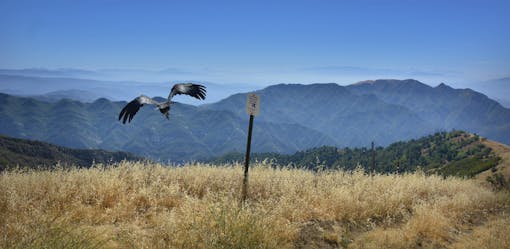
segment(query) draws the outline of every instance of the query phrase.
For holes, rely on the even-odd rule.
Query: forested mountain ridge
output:
[[[89,167],[94,163],[100,163],[107,164],[117,162],[124,160],[136,161],[145,159],[126,152],[113,152],[101,150],[72,149],[43,142],[30,140],[13,138],[0,135],[0,171],[5,169],[18,167],[23,168],[49,168],[54,167],[58,164],[63,166],[84,167]]]
[[[170,120],[166,120],[160,113],[150,106],[142,107],[130,124],[123,125],[117,120],[118,114],[126,102],[113,102],[103,98],[89,104],[67,99],[63,99],[53,103],[37,100],[32,98],[16,97],[0,93],[0,133],[13,137],[38,140],[72,148],[117,150],[131,152],[154,160],[178,162],[188,160],[201,159],[222,154],[245,146],[247,123],[229,111],[206,110],[195,106],[177,103],[171,107]],[[257,121],[254,131],[255,139],[253,145],[254,151],[271,151],[286,153],[326,144],[335,145],[331,139],[321,133],[298,124],[277,124]]]
[[[328,169],[343,169],[350,170],[361,167],[368,171],[372,171],[372,154],[375,159],[374,168],[375,172],[390,173],[398,173],[414,171],[419,168],[429,173],[437,173],[445,175],[472,176],[496,166],[500,160],[499,156],[495,154],[491,148],[483,144],[485,138],[461,131],[454,131],[450,132],[442,132],[416,139],[393,143],[386,147],[375,147],[373,154],[371,148],[364,147],[358,148],[341,148],[326,146],[297,152],[291,155],[284,155],[276,153],[256,153],[251,155],[251,161],[264,161],[269,162],[273,165],[287,166],[317,170]],[[216,164],[239,162],[244,161],[244,153],[229,153],[207,161]]]

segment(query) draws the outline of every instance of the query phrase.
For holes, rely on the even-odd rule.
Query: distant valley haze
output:
[[[40,69],[38,70],[27,69],[23,70],[0,70],[0,92],[21,96],[30,96],[51,101],[63,98],[68,98],[78,100],[85,102],[92,102],[99,98],[106,98],[112,100],[130,100],[142,94],[153,96],[158,96],[166,98],[173,84],[180,82],[193,82],[202,84],[207,87],[209,92],[205,101],[199,103],[211,103],[227,97],[232,94],[240,92],[253,91],[259,87],[247,84],[228,84],[194,80],[165,80],[152,82],[148,81],[122,80],[106,80],[99,78],[85,78],[79,75],[62,73],[47,73],[52,71],[46,70],[42,74]],[[191,104],[196,104],[199,102],[180,96],[176,96],[176,101]],[[7,72],[10,74],[2,74],[2,72]]]
[[[205,80],[194,80],[191,75],[189,79],[179,79],[172,74],[174,70],[99,70],[95,71],[78,69],[54,69],[32,68],[30,69],[0,69],[0,92],[22,96],[35,96],[41,99],[52,100],[57,100],[65,97],[86,102],[91,102],[99,98],[106,98],[112,100],[129,100],[143,93],[148,95],[165,97],[172,85],[179,82],[192,82],[204,84],[209,88],[207,99],[202,103],[192,99],[177,97],[179,101],[189,104],[213,103],[236,93],[253,91],[273,84],[288,83],[298,83],[302,84],[325,83],[329,82],[313,81],[307,82],[295,81],[244,83],[240,82],[236,83],[212,82]],[[482,93],[497,101],[505,107],[510,107],[510,77],[496,79],[489,79],[476,82],[433,82],[421,81],[433,87],[445,83],[459,89],[469,88]],[[332,82],[343,86],[376,79],[372,78],[366,78],[360,81],[346,82]]]

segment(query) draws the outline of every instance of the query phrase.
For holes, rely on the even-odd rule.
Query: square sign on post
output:
[[[260,97],[253,93],[247,94],[246,111],[250,116],[248,131],[247,145],[245,159],[244,176],[242,189],[241,204],[245,202],[248,192],[248,175],[250,156],[251,141],[253,125],[254,116],[258,115],[260,111]]]
[[[260,112],[260,98],[257,94],[251,93],[247,95],[246,110],[246,112],[250,115],[257,116]]]

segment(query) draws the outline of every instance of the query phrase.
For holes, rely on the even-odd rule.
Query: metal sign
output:
[[[260,98],[257,94],[251,93],[247,95],[246,110],[246,112],[250,115],[257,116],[260,112]]]

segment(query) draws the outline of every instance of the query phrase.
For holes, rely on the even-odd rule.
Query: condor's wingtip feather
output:
[[[185,94],[198,99],[200,100],[204,100],[206,95],[206,87],[202,85],[198,84],[190,83],[178,83],[173,86],[169,95],[168,99],[170,99],[174,96],[176,95]]]
[[[119,120],[121,120],[123,116],[124,116],[126,112],[126,107],[128,106],[125,106],[121,111],[119,114],[118,119]]]
[[[136,98],[127,104],[126,105],[121,111],[119,115],[119,120],[123,119],[122,120],[122,123],[125,124],[127,120],[128,124],[133,118],[143,104],[145,100],[142,100],[141,96]]]

